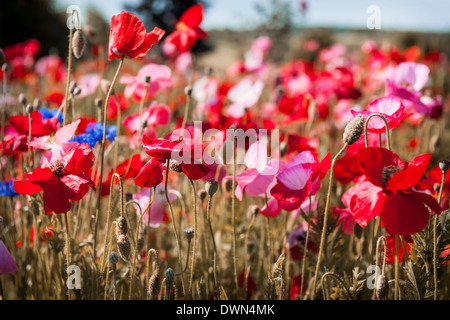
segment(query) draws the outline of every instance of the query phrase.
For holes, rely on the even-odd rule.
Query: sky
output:
[[[367,28],[367,21],[373,12],[367,13],[368,8],[374,5],[379,8],[379,14],[380,28],[387,30],[411,30],[445,32],[450,32],[450,20],[448,16],[450,9],[450,0],[306,0],[308,8],[306,16],[302,16],[300,10],[300,0],[289,0],[292,4],[294,15],[294,20],[297,26],[304,26],[313,27],[318,26]],[[258,25],[260,18],[255,9],[257,3],[267,7],[272,0],[209,0],[210,5],[205,14],[202,26],[205,30],[229,28],[230,29],[247,29]],[[78,5],[82,11],[89,7],[96,7],[109,22],[111,17],[123,10],[125,4],[136,4],[141,0],[55,0],[57,10],[65,11],[69,5]]]

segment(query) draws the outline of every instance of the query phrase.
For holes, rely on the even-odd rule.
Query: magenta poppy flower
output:
[[[320,181],[326,174],[331,165],[330,154],[328,153],[326,157],[319,163],[315,154],[310,151],[305,151],[300,153],[288,163],[286,165],[285,169],[276,176],[277,183],[271,190],[271,195],[278,200],[281,208],[288,211],[291,211],[300,207],[300,206],[310,193],[313,195],[317,192],[320,186]]]
[[[62,158],[51,163],[45,168],[38,167],[32,173],[24,173],[27,180],[15,181],[14,186],[15,191],[20,194],[31,195],[43,191],[44,208],[47,215],[53,211],[58,214],[67,212],[72,208],[71,201],[78,201],[82,199],[88,191],[89,187],[95,190],[94,182],[85,174],[93,165],[94,161],[94,155],[89,145],[84,143],[73,149],[69,153],[65,154]]]
[[[5,274],[15,274],[18,270],[18,268],[14,260],[5,245],[1,239],[0,242],[0,275]]]
[[[405,114],[405,107],[398,98],[392,97],[383,97],[377,99],[370,103],[365,111],[358,111],[352,110],[351,112],[354,117],[358,114],[363,114],[366,118],[374,113],[378,113],[384,116],[388,122],[388,126],[390,130],[400,125],[402,120],[406,119],[410,114]],[[376,133],[380,134],[385,132],[385,126],[384,122],[381,118],[377,117],[372,117],[369,122],[367,128],[368,132],[372,133]]]
[[[414,191],[413,187],[418,184],[426,170],[432,155],[418,155],[409,163],[403,162],[395,153],[383,148],[370,147],[359,151],[357,155],[361,168],[368,181],[356,185],[346,192],[347,202],[356,222],[364,228],[372,218],[379,216],[386,231],[390,234],[408,235],[419,232],[427,225],[429,217],[428,207],[438,215],[442,211],[434,197],[425,193]]]

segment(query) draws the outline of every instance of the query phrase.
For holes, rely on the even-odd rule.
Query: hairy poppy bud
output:
[[[208,194],[208,195],[212,196],[217,192],[218,188],[218,182],[216,180],[212,179],[211,179],[205,183],[205,189]]]
[[[117,239],[117,245],[118,251],[120,256],[123,260],[128,261],[130,260],[131,250],[131,244],[129,239],[125,234],[121,234]]]
[[[127,234],[128,228],[127,220],[123,217],[119,217],[117,221],[117,230],[116,228],[117,235],[126,234]]]
[[[184,234],[187,240],[190,241],[191,241],[191,240],[194,236],[194,234],[195,232],[193,227],[186,227],[184,230]]]
[[[389,290],[389,285],[387,277],[383,275],[380,275],[378,279],[379,285],[379,286],[376,291],[376,295],[378,300],[383,300],[386,296]]]
[[[159,277],[157,273],[153,273],[149,280],[148,287],[148,293],[150,297],[151,300],[155,300],[157,297],[158,292],[160,288],[160,281]]]
[[[363,132],[364,128],[364,123],[365,117],[361,114],[359,114],[353,118],[347,125],[345,128],[343,136],[343,141],[349,145],[351,145],[355,143],[360,137]]]
[[[448,160],[443,160],[439,162],[439,166],[443,173],[446,173],[447,171],[450,167],[450,161]]]
[[[84,50],[86,42],[85,38],[81,30],[79,29],[77,29],[73,35],[72,42],[72,47],[74,56],[78,59],[83,55]]]

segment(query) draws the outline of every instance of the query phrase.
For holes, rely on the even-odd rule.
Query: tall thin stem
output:
[[[94,243],[93,247],[94,253],[96,252],[97,240],[98,219],[100,211],[101,201],[102,182],[103,176],[104,158],[105,146],[106,142],[107,112],[106,112],[109,102],[110,97],[115,84],[118,78],[119,73],[123,65],[124,57],[123,55],[120,60],[115,74],[108,91],[105,101],[103,113],[103,123],[104,127],[103,129],[102,148],[100,154],[100,177],[98,191],[99,189],[97,200],[95,217],[94,238]]]
[[[377,113],[374,113],[367,117],[364,127],[365,141],[365,145],[367,149],[368,145],[368,134],[367,129],[369,121],[372,117],[380,117],[383,121],[385,125],[386,133],[387,146],[389,150],[391,150],[390,135],[390,133],[388,123],[385,117],[381,114]],[[380,146],[381,148],[381,143]]]
[[[168,204],[171,217],[172,226],[176,241],[177,252],[180,269],[181,270],[183,270],[182,261],[181,255],[180,242],[176,227],[175,222],[172,205],[171,204],[168,193],[168,179],[170,164],[170,159],[167,159],[166,162],[165,183],[165,194],[166,200]],[[185,294],[184,281],[184,277],[181,277],[183,286],[183,294]]]
[[[332,161],[329,176],[329,181],[327,194],[325,210],[324,209],[323,226],[319,251],[316,266],[314,279],[313,290],[313,297],[315,296],[316,292],[318,275],[322,258],[325,245],[326,238],[328,211],[329,209],[331,193],[334,173],[334,169],[336,161],[342,153],[347,149],[348,143],[345,143],[341,149],[335,156]]]
[[[236,179],[236,141],[235,132],[236,131],[232,130],[233,152],[233,169],[232,192],[232,229],[233,241],[232,252],[233,270],[236,293],[239,295],[238,275],[237,272],[236,249],[236,224],[235,201]]]
[[[192,188],[193,203],[194,215],[194,237],[193,252],[191,266],[190,280],[189,287],[189,294],[191,297],[192,293],[192,290],[194,274],[194,270],[196,254],[197,244],[197,235],[198,231],[197,226],[197,202],[196,191],[194,182],[190,179],[188,180],[190,181]]]
[[[433,253],[434,257],[433,262],[434,284],[434,300],[438,300],[437,277],[437,262],[438,258],[437,241],[437,222],[438,218],[436,214],[434,215],[433,236],[433,244],[434,242]],[[446,171],[442,171],[442,177],[438,198],[438,204],[440,205],[442,198],[442,194],[444,186],[445,181]]]
[[[211,214],[212,196],[208,194],[207,214],[207,220],[209,227],[210,232],[213,245],[214,254],[213,255],[213,267],[214,281],[217,293],[220,294],[219,291],[217,275],[217,270],[216,266],[217,262],[217,250],[214,235],[213,229],[212,228],[210,216]]]

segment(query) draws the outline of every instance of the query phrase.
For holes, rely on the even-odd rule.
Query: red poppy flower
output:
[[[128,12],[121,12],[121,13],[112,17],[109,41],[109,60],[111,60],[125,56],[132,58],[139,58],[144,57],[153,45],[161,40],[165,32],[165,31],[159,28],[155,27],[151,32],[147,33],[143,23],[136,15]]]
[[[210,169],[206,165],[199,163],[196,157],[201,150],[202,146],[184,144],[182,140],[156,139],[151,139],[146,136],[143,136],[144,151],[152,157],[142,169],[135,179],[135,184],[142,187],[154,187],[163,181],[163,172],[165,169],[165,163],[167,159],[172,159],[174,155],[183,161],[177,162],[181,169],[190,180],[197,180],[202,178],[209,173]]]
[[[201,39],[206,37],[207,33],[199,27],[199,26],[203,19],[203,6],[200,4],[195,4],[189,8],[184,12],[175,26],[176,30],[167,37],[164,44],[164,49],[165,53],[171,56],[176,52],[181,53],[189,51],[195,44],[197,39]]]
[[[395,241],[395,237],[393,236],[388,236],[386,237],[387,243],[386,262],[389,264],[394,264],[395,262],[395,248],[396,246]],[[406,236],[404,237],[405,243],[405,248],[409,256],[411,248],[409,243],[413,243],[413,240],[411,236]],[[399,263],[402,263],[404,256],[404,252],[402,244],[400,238],[398,243],[399,249]]]
[[[354,186],[359,189],[350,195],[350,209],[357,223],[364,227],[372,217],[380,216],[383,225],[389,234],[409,235],[419,232],[428,224],[429,212],[425,205],[439,215],[442,211],[434,198],[430,195],[413,190],[412,188],[419,183],[432,156],[426,154],[417,156],[409,163],[405,163],[394,153],[384,148],[370,147],[359,151],[357,155],[361,168],[368,181]]]
[[[9,118],[8,120],[11,124],[18,134],[10,139],[2,143],[1,147],[5,155],[10,155],[15,152],[24,152],[28,151],[27,143],[29,132],[29,119],[28,115],[17,115]],[[31,136],[34,137],[45,136],[51,134],[59,128],[59,123],[56,117],[44,120],[41,113],[37,111],[31,113],[32,126],[31,124]]]
[[[49,167],[42,168],[38,167],[33,172],[24,174],[28,180],[19,181],[15,181],[14,186],[15,191],[20,194],[31,195],[43,191],[44,206],[46,214],[50,214],[52,211],[56,213],[67,213],[71,208],[71,201],[80,201],[88,191],[90,187],[96,189],[93,182],[85,173],[93,166],[94,160],[94,155],[89,145],[86,142],[73,149],[59,160],[54,161]]]

